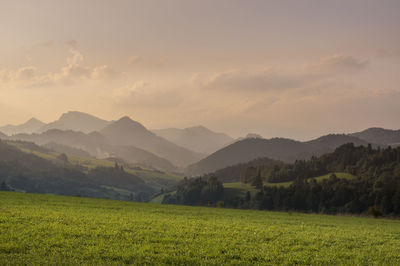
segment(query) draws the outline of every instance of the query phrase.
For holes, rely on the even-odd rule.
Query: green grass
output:
[[[336,178],[343,179],[354,179],[357,177],[353,175],[348,173],[338,172],[333,173],[338,177]],[[317,180],[317,182],[321,181],[325,179],[329,179],[329,178],[331,174],[331,173],[328,174],[312,178]]]
[[[0,192],[0,264],[36,265],[49,264],[89,264],[94,265],[117,264],[211,264],[215,265],[226,264],[268,264],[272,265],[281,264],[357,264],[368,265],[375,264],[400,265],[400,221],[396,220],[288,213],[163,205],[70,197]]]
[[[258,190],[253,186],[251,184],[247,184],[239,182],[233,182],[231,183],[223,183],[224,188],[224,192],[229,196],[239,196],[243,197],[246,193],[248,191],[250,192],[253,197],[259,190]]]

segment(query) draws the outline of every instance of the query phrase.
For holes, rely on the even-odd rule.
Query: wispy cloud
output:
[[[95,80],[116,78],[122,75],[123,73],[106,64],[92,67],[84,64],[84,57],[81,52],[77,48],[77,42],[73,40],[66,43],[66,44],[69,49],[69,55],[66,60],[66,65],[62,66],[58,71],[45,73],[41,72],[34,66],[25,66],[15,70],[4,70],[0,71],[0,81],[10,83],[16,83],[25,87],[32,87],[53,85],[57,84],[66,85],[70,85],[77,81],[88,80]]]
[[[151,83],[143,81],[138,81],[132,84],[120,87],[114,90],[112,96],[113,101],[116,105],[134,108],[138,108],[138,107],[155,109],[164,108],[169,108],[176,107],[180,103],[182,99],[180,93],[176,91],[169,89],[162,89],[158,88]]]
[[[343,54],[341,53],[332,55],[326,56],[322,58],[317,62],[305,65],[304,68],[305,71],[321,73],[335,74],[340,73],[348,73],[354,71],[359,71],[365,69],[368,65],[368,61],[358,59],[352,56]]]
[[[336,77],[339,75],[344,75],[363,70],[367,67],[368,62],[360,60],[352,56],[341,54],[333,54],[335,55],[326,56],[315,62],[305,65],[301,68],[294,70],[276,67],[272,68],[254,69],[249,70],[241,69],[237,69],[218,72],[208,77],[203,77],[198,73],[191,78],[192,83],[204,89],[208,89],[237,92],[259,92],[282,91],[299,88],[302,88],[314,85],[331,77]]]

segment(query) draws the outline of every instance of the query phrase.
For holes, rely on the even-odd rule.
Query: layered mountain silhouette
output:
[[[137,147],[167,159],[174,164],[180,167],[184,167],[199,160],[204,157],[202,154],[196,153],[185,148],[179,146],[161,137],[148,130],[141,124],[126,116],[110,124],[99,132],[106,137],[109,142],[114,145],[128,145]]]
[[[370,128],[363,131],[351,134],[351,135],[372,143],[376,143],[388,145],[400,145],[400,130],[395,130],[379,128]]]
[[[79,131],[85,133],[89,133],[94,131],[98,131],[106,126],[111,123],[111,122],[98,118],[89,114],[84,113],[75,111],[70,111],[72,112],[63,113],[59,119],[43,126],[36,131],[39,133],[44,132],[51,129],[70,130]],[[25,132],[28,133],[30,132]]]
[[[143,179],[133,174],[126,172],[117,165],[114,167],[97,167],[93,169],[88,169],[83,166],[69,163],[67,159],[48,160],[37,156],[32,153],[28,153],[24,152],[4,141],[0,141],[0,182],[20,191],[35,193],[48,193],[66,195],[81,195],[89,197],[103,197],[120,198],[117,192],[113,188],[128,190],[132,193],[136,193],[141,194],[146,193],[150,195],[154,193],[154,188],[150,187]],[[42,150],[45,154],[47,152],[44,148],[38,147],[31,143],[34,149]]]
[[[151,130],[156,134],[178,145],[186,148],[190,150],[202,153],[210,154],[231,143],[235,139],[223,133],[217,133],[210,130],[203,126],[196,126],[183,129],[171,128]]]
[[[18,125],[8,125],[0,127],[0,131],[8,135],[10,135],[22,133],[32,133],[36,132],[41,128],[46,125],[46,124],[35,118],[31,118],[26,122],[22,124]]]
[[[101,158],[115,157],[120,158],[129,163],[139,163],[169,171],[176,171],[178,168],[167,160],[145,150],[127,145],[111,145],[108,141],[106,137],[97,132],[94,132],[87,134],[70,130],[66,130],[52,129],[40,134],[20,134],[7,138],[11,140],[21,140],[33,142],[39,145],[49,146],[53,148],[54,150],[70,154],[66,147],[61,149],[60,145],[69,147],[87,152],[91,156]],[[77,155],[75,150],[73,154]]]
[[[356,145],[369,145],[366,141],[360,139],[353,136],[345,135],[336,135],[332,134],[307,142],[302,142],[289,139],[281,138],[266,139],[260,138],[247,138],[236,142],[214,153],[195,164],[189,166],[186,170],[186,174],[191,175],[197,175],[214,172],[219,169],[240,163],[244,163],[257,158],[265,157],[286,162],[293,162],[299,159],[307,159],[313,156],[317,156],[333,150],[343,144],[348,143],[353,143]]]
[[[266,157],[287,162],[292,162],[298,159],[305,159],[332,151],[339,146],[346,143],[353,143],[358,146],[371,144],[384,146],[389,145],[400,145],[400,130],[392,130],[380,128],[370,128],[360,132],[345,135],[331,134],[309,141],[303,142],[281,138],[265,139],[255,134],[249,134],[246,138],[234,140],[226,134],[214,132],[202,126],[191,127],[183,129],[171,128],[150,131],[140,123],[125,116],[116,121],[107,121],[85,113],[74,111],[65,113],[56,121],[46,124],[34,118],[20,125],[9,125],[0,127],[0,139],[21,140],[30,141],[59,152],[85,157],[90,156],[100,158],[114,157],[129,163],[138,163],[168,171],[177,171],[186,168],[187,175],[196,175],[211,172],[234,164],[247,162],[260,157]]]

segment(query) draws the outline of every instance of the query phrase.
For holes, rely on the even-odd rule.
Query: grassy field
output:
[[[400,265],[400,221],[394,220],[288,213],[164,205],[69,197],[0,192],[0,264],[139,264],[377,264]]]

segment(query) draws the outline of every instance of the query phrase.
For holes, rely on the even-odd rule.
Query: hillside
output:
[[[159,136],[148,130],[141,124],[127,117],[122,117],[122,118],[101,130],[100,133],[106,137],[109,142],[114,145],[125,146],[134,146],[150,152],[161,157],[165,158],[177,166],[184,167],[191,163],[198,161],[203,156],[201,155],[179,146]]]
[[[0,183],[5,182],[11,189],[33,193],[51,193],[65,195],[79,195],[93,197],[123,198],[132,200],[144,199],[151,196],[159,187],[157,184],[154,189],[155,178],[142,178],[136,175],[135,172],[129,169],[123,169],[122,164],[118,165],[112,162],[95,164],[91,167],[86,164],[86,160],[94,160],[89,158],[82,158],[74,156],[67,156],[64,154],[55,153],[32,143],[20,142],[8,142],[0,141]]]
[[[378,146],[374,143],[378,143],[376,142],[368,142],[359,138],[355,136],[348,135],[342,134],[329,134],[307,142],[304,143],[316,147],[314,148],[323,151],[327,150],[326,151],[330,152],[342,145],[348,143],[352,143],[357,146],[368,146],[368,144],[372,144],[374,146]]]
[[[87,134],[70,130],[66,131],[54,129],[38,134],[19,134],[8,138],[14,140],[20,140],[33,142],[39,145],[44,145],[46,146],[53,145],[53,149],[60,151],[64,150],[67,154],[67,147],[71,147],[73,149],[78,149],[88,153],[92,156],[98,158],[104,158],[113,157],[120,158],[129,163],[138,163],[169,171],[175,171],[178,169],[167,160],[142,149],[131,146],[123,146],[111,145],[108,140],[104,136],[97,132],[94,132]],[[67,146],[61,149],[59,145]]]
[[[80,131],[78,132],[88,133],[99,130],[110,124],[110,122],[96,117],[92,115],[81,112],[74,111],[70,111],[61,115],[59,119],[43,126],[38,130],[38,133],[41,133],[51,129],[67,130]],[[29,133],[28,131],[23,133]]]
[[[205,127],[201,126],[192,127],[183,129],[171,128],[155,130],[152,130],[154,133],[178,145],[197,152],[201,153],[210,154],[218,150],[232,142],[233,138],[223,133],[217,133],[210,130]]]
[[[61,145],[63,151],[55,151],[54,149],[50,149],[46,146],[39,146],[31,142],[19,141],[6,141],[5,144],[10,145],[27,154],[32,154],[44,159],[54,162],[58,162],[63,153],[67,155],[67,159],[69,163],[83,167],[84,171],[86,172],[91,169],[95,169],[97,167],[114,167],[116,162],[117,163],[124,167],[125,171],[133,174],[145,180],[147,184],[157,190],[171,186],[177,183],[182,177],[173,173],[161,171],[152,167],[148,167],[146,164],[136,163],[131,163],[115,157],[100,159],[92,157],[83,156],[82,151],[76,150],[72,148],[72,153],[68,153],[71,149],[69,146],[65,147]]]
[[[280,138],[270,139],[250,138],[238,141],[214,153],[195,164],[191,165],[187,168],[186,173],[190,175],[196,175],[213,172],[213,171],[236,164],[249,161],[261,157],[268,157],[274,159],[285,161],[293,161],[299,158],[306,158],[307,156],[312,150],[312,146],[293,140]]]
[[[353,143],[357,145],[368,145],[368,143],[353,136],[343,135],[336,135],[332,134],[307,142],[302,142],[281,138],[266,139],[260,138],[247,138],[236,142],[216,152],[196,163],[189,166],[186,170],[186,174],[191,175],[199,175],[212,172],[235,164],[242,163],[261,157],[267,157],[271,159],[278,160],[285,162],[293,162],[299,159],[306,159],[332,151],[341,145],[347,143]]]
[[[398,216],[400,212],[400,147],[394,148],[390,147],[374,149],[371,145],[366,146],[355,146],[352,142],[339,147],[333,152],[306,160],[297,160],[293,163],[279,163],[266,158],[260,159],[219,170],[213,173],[199,177],[183,180],[175,186],[174,193],[167,193],[162,200],[163,203],[193,205],[205,204],[215,206],[222,200],[226,206],[238,208],[252,208],[272,210],[287,210],[333,214],[340,213],[363,214],[370,212],[380,215],[387,215]],[[245,184],[249,184],[259,191],[253,196],[247,193],[243,196],[233,194],[226,190],[222,181],[231,183],[240,181]]]
[[[30,119],[24,123],[19,125],[8,125],[0,127],[0,131],[8,135],[10,135],[22,133],[32,133],[36,132],[46,124],[42,122],[35,118]]]
[[[363,140],[371,143],[375,143],[387,145],[396,145],[400,144],[400,130],[394,130],[379,128],[370,128],[363,131],[351,134],[351,135],[359,138]]]

